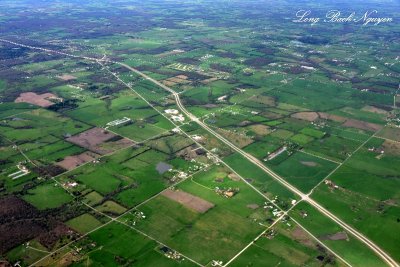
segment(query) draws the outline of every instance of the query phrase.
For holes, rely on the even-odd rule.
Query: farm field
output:
[[[168,245],[188,255],[205,266],[213,260],[221,260],[225,262],[254,236],[262,231],[262,224],[270,225],[273,221],[273,214],[269,211],[263,211],[263,198],[258,195],[252,195],[251,191],[243,182],[233,180],[231,174],[225,168],[214,167],[207,171],[197,174],[173,189],[168,195],[161,195],[142,206],[133,214],[128,214],[122,219],[149,235],[157,237]],[[136,217],[138,211],[146,217],[141,220]],[[185,202],[182,198],[191,196],[196,198]],[[183,195],[172,198],[173,194],[178,194],[183,191],[187,196]],[[192,225],[188,229],[187,225]]]
[[[299,1],[153,0],[85,1],[1,0],[0,9],[0,267],[143,266],[182,266],[227,267],[231,266],[400,267],[400,163],[400,61],[399,56],[400,32],[397,19],[400,8],[398,1]],[[335,16],[330,22],[326,16]]]

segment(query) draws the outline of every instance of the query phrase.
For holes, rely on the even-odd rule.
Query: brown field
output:
[[[318,113],[314,112],[297,112],[299,113],[292,114],[291,117],[298,119],[309,121],[311,122],[317,120],[319,117]]]
[[[47,93],[41,94],[39,95],[33,92],[24,92],[26,93],[21,93],[19,97],[13,102],[18,103],[22,103],[20,102],[33,104],[42,107],[48,107],[56,103],[49,101],[49,99],[57,99],[59,98],[55,95],[51,93]]]
[[[334,234],[323,236],[320,238],[323,240],[330,240],[334,241],[341,240],[347,240],[348,238],[348,236],[346,232],[339,232]]]
[[[273,112],[269,111],[265,111],[261,113],[261,115],[269,119],[278,119],[284,117],[282,114],[280,114]]]
[[[189,78],[185,75],[178,75],[174,78],[183,79],[181,80],[186,80]]]
[[[321,119],[325,119],[334,121],[339,122],[345,122],[346,120],[346,118],[341,116],[334,115],[322,112],[318,112],[318,116],[319,115]]]
[[[100,155],[87,151],[78,155],[70,156],[68,156],[61,161],[56,164],[57,165],[67,170],[70,170],[75,168],[87,162],[92,161],[98,157]]]
[[[252,125],[248,127],[258,135],[266,135],[270,133],[271,131],[270,127],[265,125],[259,124],[255,125]]]
[[[383,144],[382,143],[382,147],[386,154],[397,156],[399,156],[400,154],[400,143],[395,141],[385,140]]]
[[[56,77],[63,81],[69,81],[77,79],[75,76],[67,74],[64,74]]]
[[[168,86],[172,86],[177,85],[190,83],[187,76],[183,75],[180,75],[173,77],[163,80],[162,83]]]
[[[175,191],[168,189],[164,191],[163,190],[162,195],[166,197],[183,205],[188,208],[196,211],[200,213],[204,213],[208,210],[214,207],[214,204],[211,203],[205,200],[198,197],[182,191]]]
[[[170,87],[175,85],[177,84],[168,80],[165,80],[161,82],[163,83],[163,84]]]
[[[214,77],[212,78],[206,79],[201,81],[201,83],[206,84],[210,83],[211,82],[219,80],[219,78]]]
[[[387,115],[388,113],[388,111],[372,106],[366,105],[368,106],[364,106],[361,110],[371,112],[373,113]]]
[[[68,141],[72,143],[92,151],[98,154],[104,155],[121,148],[126,147],[133,144],[130,140],[122,138],[106,130],[99,128],[95,127],[95,128],[90,129],[81,133],[70,137],[66,139]],[[119,139],[114,141],[108,141],[111,139]]]
[[[237,133],[227,130],[219,128],[217,130],[218,134],[219,133],[224,137],[231,141],[232,143],[241,148],[242,148],[254,142],[250,137],[246,136],[243,134]]]
[[[90,129],[79,134],[67,138],[67,141],[89,149],[98,145],[112,138],[116,137],[116,135],[103,129],[95,127],[95,128]]]
[[[312,240],[310,240],[310,238],[308,234],[301,228],[297,226],[290,232],[290,234],[294,239],[303,244],[308,246],[312,246],[313,244]]]
[[[133,145],[135,143],[125,138],[123,138],[116,141],[110,142],[105,142],[98,145],[97,148],[104,151],[109,151],[105,153],[108,153],[114,151]]]
[[[191,82],[185,79],[182,79],[175,77],[171,78],[168,80],[174,82],[178,84],[184,84],[189,83]]]
[[[375,132],[383,128],[383,126],[376,124],[362,121],[353,119],[347,119],[342,125],[342,126],[360,129],[362,130],[371,131]]]
[[[378,136],[389,139],[396,141],[400,141],[400,128],[389,127],[387,126],[380,132]]]
[[[253,101],[254,102],[270,106],[276,106],[276,103],[274,98],[269,96],[260,95],[256,95],[249,98],[249,100]]]

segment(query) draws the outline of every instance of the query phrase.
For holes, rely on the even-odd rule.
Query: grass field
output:
[[[355,266],[370,266],[372,267],[385,265],[380,258],[373,253],[359,241],[347,233],[347,240],[330,240],[325,237],[344,231],[339,226],[329,219],[325,217],[312,207],[305,203],[300,203],[290,214],[293,218],[301,224],[310,232],[321,240],[325,244],[329,246],[334,252],[339,254],[346,261]],[[305,213],[308,216],[303,217]]]
[[[40,210],[50,209],[59,207],[71,201],[72,197],[62,188],[60,186],[53,183],[45,183],[40,185],[28,191],[26,195],[23,196],[24,199],[36,207]]]
[[[208,264],[211,260],[216,259],[226,261],[232,256],[253,237],[262,230],[261,226],[246,218],[255,212],[252,209],[246,208],[246,205],[257,203],[261,206],[263,202],[263,197],[252,194],[249,188],[241,182],[236,181],[232,181],[227,177],[228,173],[222,169],[214,168],[204,173],[197,174],[194,178],[194,182],[188,181],[180,184],[179,189],[197,196],[214,204],[216,206],[201,214],[162,196],[157,197],[139,208],[145,214],[146,219],[141,220],[136,224],[138,228],[152,236],[156,236],[168,245],[192,257],[203,264]],[[231,198],[226,198],[214,192],[213,188],[208,188],[216,177],[225,177],[224,182],[220,186],[228,187],[233,186],[240,188],[239,193]],[[134,215],[130,214],[125,217],[130,223],[134,219]],[[266,214],[264,220],[268,218]]]
[[[75,266],[116,266],[122,263],[129,264],[133,263],[146,266],[193,266],[193,264],[187,260],[177,261],[169,259],[157,250],[157,243],[151,240],[129,228],[120,224],[114,222],[90,234],[86,242],[94,242],[97,247],[86,249],[78,262]]]
[[[235,154],[224,159],[224,161],[245,179],[246,179],[254,186],[262,192],[271,199],[277,196],[279,200],[278,205],[282,205],[283,208],[287,207],[292,200],[297,198],[293,193],[284,187],[278,182],[271,177],[267,175],[260,169],[256,167],[251,163],[247,161],[241,156],[237,154]]]
[[[81,215],[66,222],[68,226],[82,234],[84,234],[94,229],[102,224],[101,222],[91,215],[87,213],[82,215]]]
[[[330,266],[346,266],[341,260],[336,258],[328,252],[322,247],[318,246],[315,240],[291,221],[290,219],[287,223],[279,223],[273,230],[268,232],[267,235],[260,238],[254,243],[242,254],[229,265],[232,266],[303,266],[320,266],[326,264]]]
[[[328,186],[322,184],[312,195],[313,198],[339,216],[343,220],[350,223],[353,226],[371,239],[398,261],[400,250],[397,244],[400,242],[400,237],[394,235],[398,230],[400,207],[389,203],[370,198],[366,196],[356,192],[344,189],[334,190],[329,190]]]
[[[0,7],[2,36],[0,49],[0,265],[21,266],[196,266],[174,250],[189,257],[203,266],[223,266],[239,252],[244,251],[230,266],[380,267],[386,264],[364,244],[310,205],[269,174],[200,124],[197,119],[240,149],[250,154],[290,184],[372,241],[400,263],[400,174],[400,139],[398,30],[395,22],[364,25],[360,21],[349,23],[295,23],[293,10],[341,10],[345,6],[336,1],[178,1],[82,1],[76,6],[67,0],[49,1],[22,1],[2,0]],[[378,7],[380,14],[395,18],[400,7],[398,1],[386,1]],[[350,10],[377,10],[376,1],[352,1],[344,5]],[[182,122],[168,111],[174,109],[185,116]],[[87,139],[76,137],[89,129],[95,129]],[[279,222],[258,239],[254,239],[279,218]],[[329,252],[316,239],[334,251]],[[290,213],[281,217],[281,209]],[[196,117],[186,113],[181,105]],[[108,140],[91,145],[103,138]]]
[[[303,192],[307,192],[315,186],[331,172],[338,164],[313,156],[300,152],[296,152],[285,161],[276,166],[271,166],[272,169],[280,175],[286,180],[290,183],[295,186]]]

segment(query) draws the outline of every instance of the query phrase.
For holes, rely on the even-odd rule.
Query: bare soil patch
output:
[[[311,122],[316,120],[320,117],[319,116],[317,112],[297,112],[299,113],[292,114],[291,117],[298,119],[309,121]]]
[[[59,79],[63,81],[69,81],[77,79],[75,76],[67,74],[63,74],[63,75],[58,76]]]
[[[78,155],[70,156],[65,157],[64,159],[56,164],[57,165],[67,170],[71,170],[87,162],[94,161],[92,160],[96,159],[99,155],[92,152],[87,151]]]
[[[99,151],[103,151],[103,154],[109,153],[123,148],[126,147],[130,146],[134,144],[134,142],[130,141],[131,140],[125,138],[121,138],[121,139],[114,141],[107,141],[102,143],[97,146],[97,148]],[[118,135],[117,138],[119,137]]]
[[[188,208],[196,211],[200,213],[204,213],[208,210],[214,207],[214,204],[207,201],[198,197],[182,191],[175,191],[168,189],[164,191],[163,190],[162,195],[183,205]]]
[[[315,162],[309,161],[300,161],[300,163],[306,166],[311,167],[315,167],[319,165]]]
[[[374,113],[379,114],[387,115],[388,113],[388,111],[372,106],[366,105],[368,106],[364,106],[361,110]]]
[[[229,140],[237,146],[241,148],[242,148],[254,142],[252,139],[245,135],[227,130],[219,128],[217,130],[218,134],[219,133],[224,137]]]
[[[249,100],[250,100],[257,103],[263,104],[269,106],[276,106],[276,103],[274,98],[269,96],[260,95],[256,95],[249,98]]]
[[[168,86],[180,85],[181,84],[186,84],[190,83],[187,76],[183,75],[179,75],[174,77],[173,77],[163,80],[162,83]]]
[[[258,204],[248,204],[246,207],[251,209],[254,210],[260,207],[259,206]]]
[[[33,104],[41,107],[45,107],[46,108],[56,103],[49,100],[54,99],[59,99],[57,96],[51,93],[47,93],[41,94],[39,95],[33,92],[24,92],[26,93],[21,93],[19,97],[13,102],[18,103],[22,103],[20,102]]]
[[[212,77],[212,78],[202,80],[201,83],[206,84],[219,80],[220,79],[216,77]]]
[[[233,173],[229,173],[228,176],[228,178],[234,181],[240,181],[241,180],[239,176],[237,174]]]
[[[188,79],[188,76],[184,75],[177,75],[176,78],[184,80]]]
[[[386,154],[397,156],[399,156],[400,154],[400,143],[398,142],[387,140],[386,139],[382,145],[382,147]]]
[[[81,133],[70,137],[66,139],[68,141],[79,146],[83,147],[96,153],[103,155],[111,152],[126,146],[133,144],[130,140],[121,138],[121,137],[103,129],[95,127],[95,128],[90,129]]]
[[[310,239],[308,235],[304,230],[297,226],[291,232],[291,236],[296,240],[301,243],[307,246],[313,246],[313,242]]]
[[[270,127],[262,124],[255,124],[257,125],[252,125],[251,124],[250,129],[253,131],[258,135],[266,135],[270,133],[271,131]]]
[[[165,80],[161,82],[163,83],[163,84],[169,87],[171,87],[175,85],[176,85],[176,83],[168,80]]]
[[[346,232],[339,232],[334,234],[323,236],[320,238],[323,240],[330,240],[334,241],[341,240],[347,240],[348,238],[348,236]]]
[[[368,131],[372,131],[374,132],[379,130],[383,128],[383,126],[376,124],[362,121],[353,119],[348,119],[341,125],[347,127],[355,128]]]
[[[400,141],[400,128],[389,127],[385,127],[379,134],[380,137],[386,138],[397,141]]]

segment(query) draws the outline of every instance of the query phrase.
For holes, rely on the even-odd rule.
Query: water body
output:
[[[171,169],[172,169],[172,166],[168,164],[163,162],[159,162],[156,167],[156,171],[157,170],[159,174],[162,174]]]

